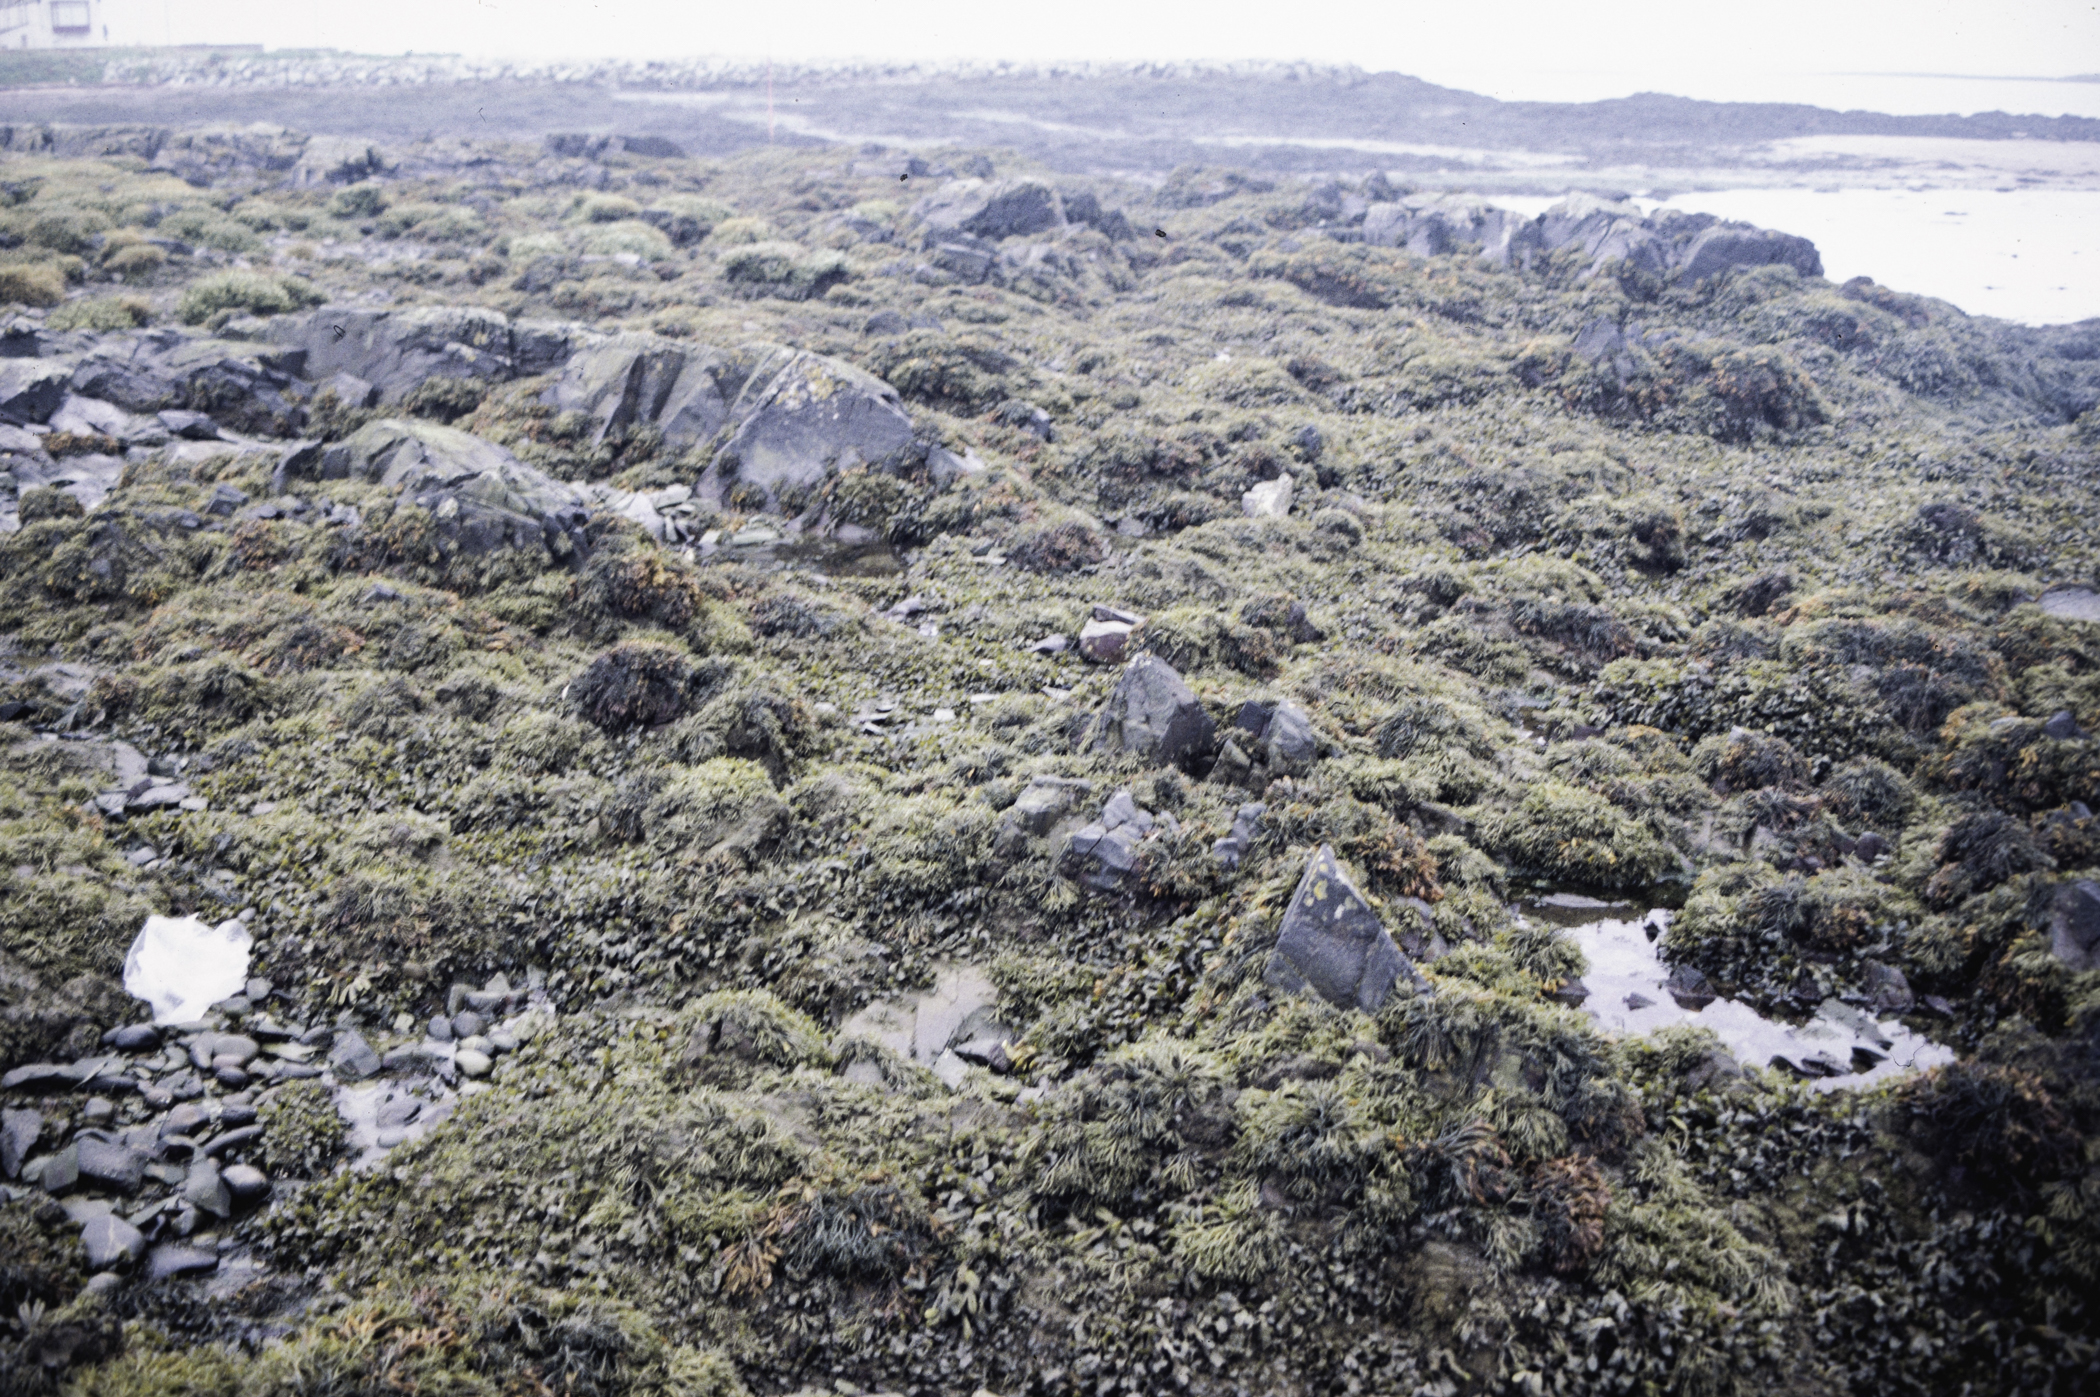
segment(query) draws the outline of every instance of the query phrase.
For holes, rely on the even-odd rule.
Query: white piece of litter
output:
[[[126,992],[151,1004],[157,1024],[198,1020],[211,1005],[243,992],[248,978],[252,938],[245,923],[231,918],[214,927],[194,917],[174,918],[150,915],[127,952],[123,981]]]

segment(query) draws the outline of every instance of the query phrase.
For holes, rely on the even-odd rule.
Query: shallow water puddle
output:
[[[1877,1020],[1869,1011],[1827,999],[1807,1023],[1797,1026],[1770,1019],[1738,1000],[1718,998],[1697,1011],[1679,1005],[1664,984],[1669,972],[1658,953],[1672,913],[1658,908],[1641,917],[1594,919],[1595,909],[1630,907],[1562,894],[1525,908],[1565,928],[1584,953],[1591,967],[1581,980],[1590,992],[1581,1007],[1613,1034],[1649,1034],[1678,1023],[1711,1030],[1740,1062],[1761,1067],[1787,1064],[1815,1074],[1810,1084],[1818,1091],[1859,1088],[1956,1060],[1953,1050],[1913,1032],[1898,1020]],[[1591,919],[1568,924],[1571,915],[1588,915]],[[1650,926],[1661,933],[1650,939]]]

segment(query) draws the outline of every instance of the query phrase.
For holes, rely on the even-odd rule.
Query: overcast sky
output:
[[[2100,4],[2087,0],[1772,0],[1740,6],[1686,4],[1683,0],[1503,0],[1494,6],[1329,0],[1204,5],[1097,0],[1021,3],[949,0],[752,0],[728,4],[673,0],[361,0],[357,4],[289,5],[276,0],[164,0],[172,24],[210,27],[212,39],[383,52],[429,50],[534,57],[727,55],[782,59],[1306,59],[1408,73],[1506,98],[1566,99],[1658,90],[1713,97],[1788,99],[1804,74],[1913,72],[2050,76],[2100,72]]]

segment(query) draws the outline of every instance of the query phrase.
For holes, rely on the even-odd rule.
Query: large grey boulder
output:
[[[19,425],[25,422],[45,422],[65,399],[70,373],[65,365],[34,359],[0,359],[0,417]]]
[[[290,453],[280,472],[285,486],[298,479],[360,479],[388,487],[435,515],[439,538],[463,555],[481,555],[505,547],[545,547],[559,558],[585,543],[583,528],[590,514],[584,497],[571,487],[522,462],[504,448],[460,430],[422,420],[382,418],[326,449]]]
[[[127,1194],[136,1192],[142,1183],[145,1161],[142,1155],[122,1142],[99,1133],[83,1132],[77,1139],[76,1159],[80,1177],[100,1186]]]
[[[1740,268],[1768,265],[1788,265],[1805,276],[1821,276],[1822,266],[1815,244],[1804,237],[1729,222],[1706,229],[1675,255],[1677,277],[1686,282],[1695,283]]]
[[[1154,764],[1182,763],[1208,754],[1216,748],[1216,724],[1176,671],[1159,657],[1147,653],[1130,662],[1091,729],[1090,744],[1098,749],[1136,754]]]
[[[925,245],[930,248],[955,240],[958,234],[993,239],[1040,233],[1067,223],[1062,199],[1056,190],[1040,181],[1024,179],[997,180],[961,179],[951,181],[920,201],[912,211],[926,230]]]
[[[561,411],[583,411],[595,419],[594,444],[646,425],[659,429],[668,447],[682,449],[710,440],[728,420],[731,405],[753,369],[752,354],[738,355],[649,335],[620,335],[583,347],[570,358],[558,380],[540,399]]]
[[[1396,202],[1368,204],[1364,215],[1363,234],[1366,243],[1403,248],[1419,256],[1445,255],[1476,246],[1483,258],[1499,266],[1509,263],[1512,241],[1529,221],[1522,216],[1461,194],[1413,196]]]
[[[2051,950],[2072,972],[2100,968],[2100,883],[2087,878],[2059,886],[2054,898],[2051,915]]]
[[[882,380],[844,363],[808,352],[783,350],[753,371],[729,411],[735,425],[728,440],[717,452],[696,488],[718,502],[742,485],[762,492],[764,508],[778,510],[784,493],[812,488],[835,472],[861,465],[895,469],[911,461],[915,444],[913,426],[896,390]]]
[[[238,431],[267,435],[290,435],[303,426],[310,387],[252,343],[188,336],[170,328],[107,337],[81,358],[70,374],[70,391],[84,398],[100,400],[137,415],[178,408],[203,413]]]
[[[309,314],[274,317],[263,331],[266,342],[274,348],[271,363],[282,372],[317,381],[342,372],[370,383],[384,406],[399,403],[424,382],[434,378],[508,379],[518,372],[512,323],[501,313],[477,307],[435,306],[393,310],[323,307]]]
[[[1376,909],[1343,871],[1331,846],[1323,845],[1310,860],[1283,918],[1278,942],[1264,975],[1268,983],[1287,992],[1314,991],[1336,1006],[1376,1012],[1398,987],[1426,988],[1426,984],[1388,933]]]

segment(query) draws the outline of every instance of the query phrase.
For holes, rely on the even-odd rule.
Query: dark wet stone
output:
[[[1266,971],[1268,983],[1292,992],[1310,988],[1335,1005],[1377,1011],[1398,986],[1426,989],[1426,983],[1394,942],[1375,909],[1343,872],[1331,845],[1324,845],[1310,858],[1282,922],[1277,946]]]
[[[155,1051],[159,1048],[161,1041],[158,1029],[150,1024],[130,1024],[117,1029],[112,1038],[112,1046],[127,1053],[143,1053]]]
[[[1286,702],[1278,705],[1261,738],[1262,754],[1273,773],[1299,773],[1310,767],[1315,758],[1317,747],[1309,716],[1296,705]]]
[[[328,1062],[338,1076],[351,1080],[360,1080],[377,1074],[381,1068],[381,1058],[359,1031],[349,1028],[338,1034],[328,1056]]]
[[[137,1227],[112,1213],[90,1219],[83,1225],[81,1240],[92,1266],[100,1270],[129,1264],[144,1254],[146,1247],[145,1237]]]
[[[1864,863],[1871,864],[1887,853],[1890,847],[1887,840],[1881,835],[1870,832],[1860,837],[1853,847],[1853,854]]]
[[[1643,995],[1636,993],[1630,993],[1624,998],[1625,1007],[1630,1011],[1637,1011],[1654,1005],[1655,1001]]]
[[[1097,822],[1083,827],[1071,834],[1058,858],[1057,872],[1095,893],[1112,894],[1124,891],[1134,877],[1136,870],[1136,846],[1140,833],[1128,826],[1112,831]]]
[[[2072,971],[2085,971],[2100,967],[2100,883],[2087,878],[2058,887],[2051,909],[2051,951]]]
[[[1664,988],[1679,1007],[1689,1012],[1698,1012],[1713,1002],[1718,996],[1707,977],[1693,966],[1680,966],[1674,967],[1664,983]]]
[[[11,1090],[45,1091],[67,1089],[77,1085],[78,1081],[69,1067],[51,1063],[32,1063],[13,1069],[0,1076],[0,1089]]]
[[[1569,1007],[1578,1007],[1586,1001],[1590,992],[1584,982],[1578,978],[1563,982],[1547,993],[1548,997],[1556,1002]]]
[[[2064,741],[2075,741],[2083,738],[2085,734],[2072,713],[2065,710],[2056,712],[2043,725],[2044,734],[2053,739]]]
[[[1903,972],[1899,969],[1870,959],[1864,963],[1865,983],[1870,1005],[1876,1012],[1900,1014],[1909,1012],[1915,1006],[1915,997]]]
[[[1136,754],[1155,764],[1179,763],[1210,753],[1216,746],[1215,723],[1175,670],[1154,655],[1142,655],[1128,664],[1109,700],[1096,719],[1092,739],[1093,747]]]
[[[264,1133],[264,1127],[260,1125],[251,1125],[224,1132],[216,1136],[205,1145],[205,1154],[222,1157],[232,1152],[260,1141]]]
[[[43,1118],[40,1112],[28,1109],[0,1109],[0,1175],[12,1180],[19,1177],[21,1166],[41,1133]]]
[[[226,1185],[216,1161],[207,1156],[198,1159],[190,1166],[180,1192],[182,1199],[197,1210],[219,1218],[230,1216],[232,1205],[232,1196]]]

